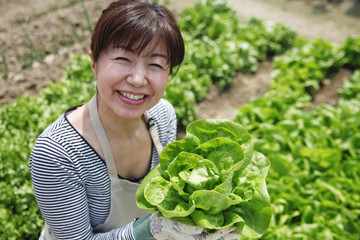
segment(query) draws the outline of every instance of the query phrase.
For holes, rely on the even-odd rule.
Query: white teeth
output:
[[[135,95],[128,93],[124,92],[120,92],[122,96],[123,96],[129,99],[134,100],[140,100],[145,97],[143,96],[145,95]]]

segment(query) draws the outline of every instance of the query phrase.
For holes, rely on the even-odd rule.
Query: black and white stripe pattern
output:
[[[105,222],[110,210],[110,181],[105,163],[94,150],[72,126],[63,114],[40,135],[30,157],[30,167],[35,195],[37,202],[51,233],[58,239],[134,239],[132,232],[132,222],[119,229],[115,229],[107,233],[95,234],[92,229],[98,225]],[[170,103],[162,98],[149,112],[154,121],[161,143],[164,147],[176,139],[176,114]],[[159,163],[159,157],[153,145],[151,168]]]

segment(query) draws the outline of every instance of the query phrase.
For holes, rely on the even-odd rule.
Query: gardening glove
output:
[[[153,215],[151,214],[147,214],[136,219],[133,223],[133,235],[136,240],[154,240],[154,238],[150,231],[150,217]]]
[[[235,228],[223,230],[220,230],[212,234],[207,233],[203,232],[203,228],[192,226],[178,222],[172,219],[157,216],[157,213],[152,213],[149,219],[150,221],[150,231],[155,239],[160,240],[192,240],[190,239],[197,240],[235,240],[241,237],[242,234],[234,233]]]

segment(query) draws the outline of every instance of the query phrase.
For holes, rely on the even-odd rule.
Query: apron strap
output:
[[[115,180],[118,179],[118,176],[111,148],[107,136],[100,119],[98,112],[96,94],[95,94],[89,102],[89,109],[90,119],[97,138],[99,142],[101,149],[102,153],[103,153],[108,170],[109,174],[111,180]],[[145,119],[148,125],[148,127],[152,139],[159,156],[162,152],[163,148],[158,135],[155,128],[155,124],[153,119],[150,115],[148,111],[145,111],[144,114]]]
[[[97,102],[96,98],[97,94],[95,94],[92,98],[89,103],[89,112],[92,125],[99,143],[101,148],[101,150],[104,156],[105,162],[107,166],[110,178],[112,180],[118,179],[118,176],[113,156],[111,148],[105,131],[102,124],[98,113]]]
[[[161,153],[163,149],[163,147],[160,141],[159,137],[155,128],[155,124],[154,120],[150,115],[148,110],[144,112],[145,119],[148,125],[148,128],[153,141],[156,148],[159,156],[160,156]]]

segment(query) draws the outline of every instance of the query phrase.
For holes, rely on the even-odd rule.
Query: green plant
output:
[[[356,71],[339,92],[338,106],[334,107],[324,104],[318,106],[311,111],[302,110],[311,102],[311,97],[305,89],[311,86],[317,89],[321,81],[328,73],[332,69],[342,66],[356,66],[356,57],[354,63],[350,64],[348,59],[354,59],[353,50],[345,51],[345,44],[335,46],[319,39],[312,42],[302,39],[298,39],[294,48],[274,60],[273,81],[270,91],[263,97],[247,103],[239,109],[235,121],[243,124],[254,138],[255,149],[265,154],[271,160],[271,167],[267,179],[268,189],[272,203],[274,217],[268,230],[261,239],[358,239],[360,235],[360,206],[357,202],[360,197],[360,166],[358,161],[360,157],[359,144],[360,137],[358,133],[360,129],[360,106],[359,93],[360,72]],[[345,52],[349,53],[351,57],[346,57]],[[356,45],[350,49],[357,49]]]
[[[23,65],[23,68],[30,68],[32,65],[34,61],[36,61],[40,63],[44,63],[44,55],[39,52],[35,45],[33,40],[29,33],[24,29],[26,40],[26,44],[30,52],[29,55],[30,55],[29,58],[26,56],[22,56],[29,59],[29,61],[28,63],[25,59],[24,62],[26,61],[25,65]]]
[[[237,31],[238,25],[238,19],[235,12],[229,5],[227,1],[221,0],[203,0],[198,2],[192,7],[186,8],[180,15],[179,25],[182,31],[186,32],[191,34],[192,38],[196,39],[200,39],[205,36],[206,36],[214,40],[221,36],[221,35],[232,34]]]
[[[75,56],[71,56],[71,63],[65,72],[60,82],[56,83],[50,83],[48,88],[41,91],[38,97],[32,97],[28,95],[21,96],[11,105],[3,105],[0,109],[0,218],[0,239],[37,239],[44,224],[44,221],[38,208],[32,189],[30,173],[28,167],[28,159],[37,137],[43,130],[70,106],[82,104],[89,100],[91,96],[95,93],[95,85],[91,70],[91,62],[87,55],[79,55]]]
[[[69,47],[73,45],[75,42],[73,38],[72,39],[72,35],[68,35],[65,31],[64,27],[62,25],[61,30],[61,44],[65,46],[65,47]]]
[[[82,42],[84,39],[84,35],[81,36],[79,33],[79,24],[76,24],[71,22],[72,32],[72,33],[74,37],[78,42]]]
[[[30,50],[30,55],[32,59],[38,61],[38,62],[42,62],[43,60],[43,58],[36,47],[34,42],[32,38],[28,32],[24,29],[26,40],[26,44]]]
[[[52,34],[51,42],[52,44],[52,50],[53,54],[58,54],[59,50],[59,47],[57,38],[56,34]]]
[[[6,55],[3,49],[0,49],[2,60],[2,67],[0,69],[1,70],[0,73],[0,79],[3,78],[5,80],[9,79],[8,78],[9,71],[7,62]]]
[[[93,31],[93,25],[90,19],[90,18],[87,8],[86,8],[84,0],[81,0],[81,3],[83,8],[83,12],[86,18],[87,25],[87,29],[91,34]]]
[[[340,63],[341,65],[345,65],[352,68],[358,68],[360,65],[360,38],[353,37],[349,37],[339,46],[339,50],[342,58],[341,59]]]
[[[16,46],[17,45],[11,45],[11,47],[14,52],[16,56],[16,60],[20,62],[24,61],[23,60]],[[23,63],[22,66],[24,65]]]
[[[253,150],[250,136],[242,126],[228,120],[198,120],[189,124],[186,129],[187,134],[184,139],[171,143],[165,148],[160,156],[160,164],[146,176],[136,194],[137,203],[139,207],[158,212],[165,217],[172,218],[184,223],[201,227],[210,232],[220,229],[227,229],[233,227],[247,237],[260,237],[266,230],[269,225],[271,218],[270,200],[267,192],[265,180],[270,164],[269,160],[262,154]]]

